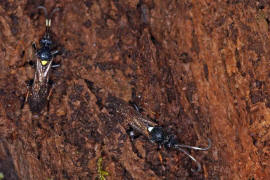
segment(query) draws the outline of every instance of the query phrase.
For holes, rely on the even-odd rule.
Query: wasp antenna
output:
[[[49,27],[47,28],[51,27],[51,19],[54,13],[60,10],[60,8],[55,8],[50,14],[48,18],[46,20],[46,27]]]
[[[207,137],[208,141],[208,147],[203,148],[201,147],[192,146],[180,144],[176,144],[175,147],[180,148],[180,147],[183,148],[187,148],[196,150],[205,151],[211,148],[212,144],[211,140],[208,138]]]
[[[179,147],[175,147],[176,149],[182,152],[186,155],[192,160],[196,163],[197,167],[197,168],[195,171],[192,167],[191,170],[193,172],[199,172],[201,169],[201,164],[192,156],[186,151],[183,149]]]
[[[56,12],[60,10],[60,8],[55,8],[49,15],[47,9],[43,6],[38,6],[37,9],[42,9],[44,12],[46,19],[46,23],[45,21],[47,29],[51,27],[51,21],[52,15]]]
[[[48,16],[48,12],[46,8],[43,6],[38,6],[37,9],[42,9],[44,12],[46,20],[45,25],[46,25],[46,29],[50,29],[49,28],[51,25],[51,20]]]
[[[54,13],[60,10],[60,8],[55,8],[50,14],[50,19],[51,19]]]
[[[37,9],[42,9],[44,12],[46,19],[47,19],[48,14],[47,9],[43,6],[38,6]]]

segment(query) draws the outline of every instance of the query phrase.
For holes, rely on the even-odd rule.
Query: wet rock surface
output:
[[[103,169],[110,173],[107,179],[266,179],[270,177],[269,152],[270,142],[269,129],[270,125],[269,62],[269,14],[270,4],[265,1],[241,1],[231,0],[219,2],[205,0],[201,1],[128,0],[124,1],[113,0],[94,1],[90,0],[80,1],[15,1],[8,0],[0,2],[0,170],[7,179],[93,179],[97,177],[97,162],[99,157],[103,157]],[[153,119],[168,131],[177,135],[183,144],[201,146],[206,145],[208,136],[214,144],[209,151],[199,152],[191,151],[192,155],[202,163],[202,171],[194,174],[190,169],[195,166],[184,154],[164,149],[160,149],[143,136],[131,141],[119,119],[111,116],[104,104],[108,95],[136,102],[142,110],[143,116]],[[62,8],[52,19],[53,38],[62,54],[54,60],[62,66],[52,70],[50,77],[55,84],[48,104],[38,116],[32,114],[28,104],[23,105],[27,90],[26,81],[33,78],[34,69],[29,62],[36,60],[32,48],[32,43],[39,41],[45,30],[45,15],[36,9],[40,4],[51,10],[56,7]]]

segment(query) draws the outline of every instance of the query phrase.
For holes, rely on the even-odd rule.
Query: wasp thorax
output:
[[[153,127],[153,128],[150,132],[151,140],[156,143],[161,144],[163,144],[165,138],[165,134],[162,128],[163,127]]]
[[[164,131],[162,127],[148,127],[148,132],[149,130],[150,136],[152,141],[161,145],[163,145],[167,148],[171,148],[172,147],[176,144],[177,144],[177,140],[176,140],[175,136],[171,135],[169,135],[165,132]]]
[[[52,56],[50,51],[46,49],[40,49],[37,54],[38,56],[41,60],[45,60],[48,61],[52,59]]]

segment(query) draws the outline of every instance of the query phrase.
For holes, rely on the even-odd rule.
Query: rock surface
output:
[[[6,0],[0,2],[0,169],[7,179],[93,179],[97,177],[97,162],[99,157],[103,157],[103,169],[111,174],[105,179],[266,179],[270,177],[270,89],[269,84],[270,70],[269,33],[270,3],[264,0],[244,1],[232,0],[222,1],[200,0],[174,0],[170,1],[158,0],[108,0],[96,1],[92,0],[76,1]],[[206,145],[206,137],[210,138],[214,144],[209,151],[202,152],[192,151],[191,154],[202,163],[202,171],[194,174],[189,170],[195,166],[184,154],[164,149],[158,150],[156,146],[142,136],[131,142],[122,124],[111,117],[104,105],[105,100],[109,95],[136,102],[143,110],[143,115],[153,119],[169,131],[177,135],[182,143],[199,146]],[[30,112],[28,104],[22,106],[28,89],[25,81],[33,78],[34,70],[28,62],[35,60],[31,45],[42,37],[45,29],[45,21],[44,14],[36,9],[40,4],[51,10],[56,7],[60,7],[61,11],[54,14],[52,21],[53,37],[62,54],[54,60],[62,65],[50,73],[55,85],[48,105],[38,117]]]

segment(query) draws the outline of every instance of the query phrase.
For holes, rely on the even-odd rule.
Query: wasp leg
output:
[[[55,63],[53,62],[51,67],[53,68],[57,68],[61,66],[60,63]]]
[[[26,103],[28,100],[29,94],[29,90],[28,90],[26,95],[24,103]]]
[[[23,109],[25,104],[27,103],[30,91],[29,89],[32,85],[33,83],[33,79],[29,80],[26,81],[27,87],[27,91],[26,95],[23,100],[23,102],[21,106],[21,109]]]
[[[25,100],[25,104],[28,100],[29,94],[30,89],[29,91],[29,89],[33,84],[34,80],[33,79],[29,79],[31,80],[26,81],[27,87],[27,92]]]
[[[134,129],[131,127],[126,131],[129,136],[131,140],[132,141],[133,141],[141,135],[136,133],[135,133]]]
[[[162,165],[163,163],[163,159],[161,154],[159,150],[158,152],[158,157],[161,163]]]
[[[138,106],[134,101],[129,101],[129,103],[136,111],[141,113],[142,111],[143,113],[143,109]]]
[[[127,130],[126,131],[130,138],[132,150],[139,158],[142,158],[142,156],[138,150],[134,142],[134,140],[140,136],[140,134],[135,132],[133,128],[131,127]]]
[[[50,101],[49,100],[52,94],[53,88],[54,90],[55,85],[53,81],[49,79],[48,85],[49,84],[51,86],[49,90],[49,92],[47,98],[47,114],[49,112],[50,106]]]
[[[27,88],[31,87],[34,81],[35,80],[31,79],[26,81],[25,82],[27,86]]]
[[[48,102],[52,93],[53,88],[51,88],[47,97]]]
[[[33,42],[32,44],[32,48],[36,54],[37,51],[37,47],[35,42]]]
[[[52,92],[55,86],[54,82],[51,80],[49,80],[49,84],[51,87],[48,94],[47,99],[48,102],[50,98],[50,97],[52,94]]]
[[[51,52],[51,55],[54,57],[58,56],[56,55],[61,55],[61,51],[57,50],[55,50]],[[60,67],[60,63],[57,63],[53,62],[52,64],[52,68],[56,68]]]
[[[55,57],[56,56],[61,54],[62,53],[58,50],[54,50],[56,51],[52,51],[51,54],[51,55]]]
[[[27,103],[29,94],[29,90],[27,90],[27,92],[25,96],[23,97],[23,101],[21,105],[21,109],[23,109],[25,104]]]
[[[27,62],[30,66],[34,67],[35,63],[31,60]]]

